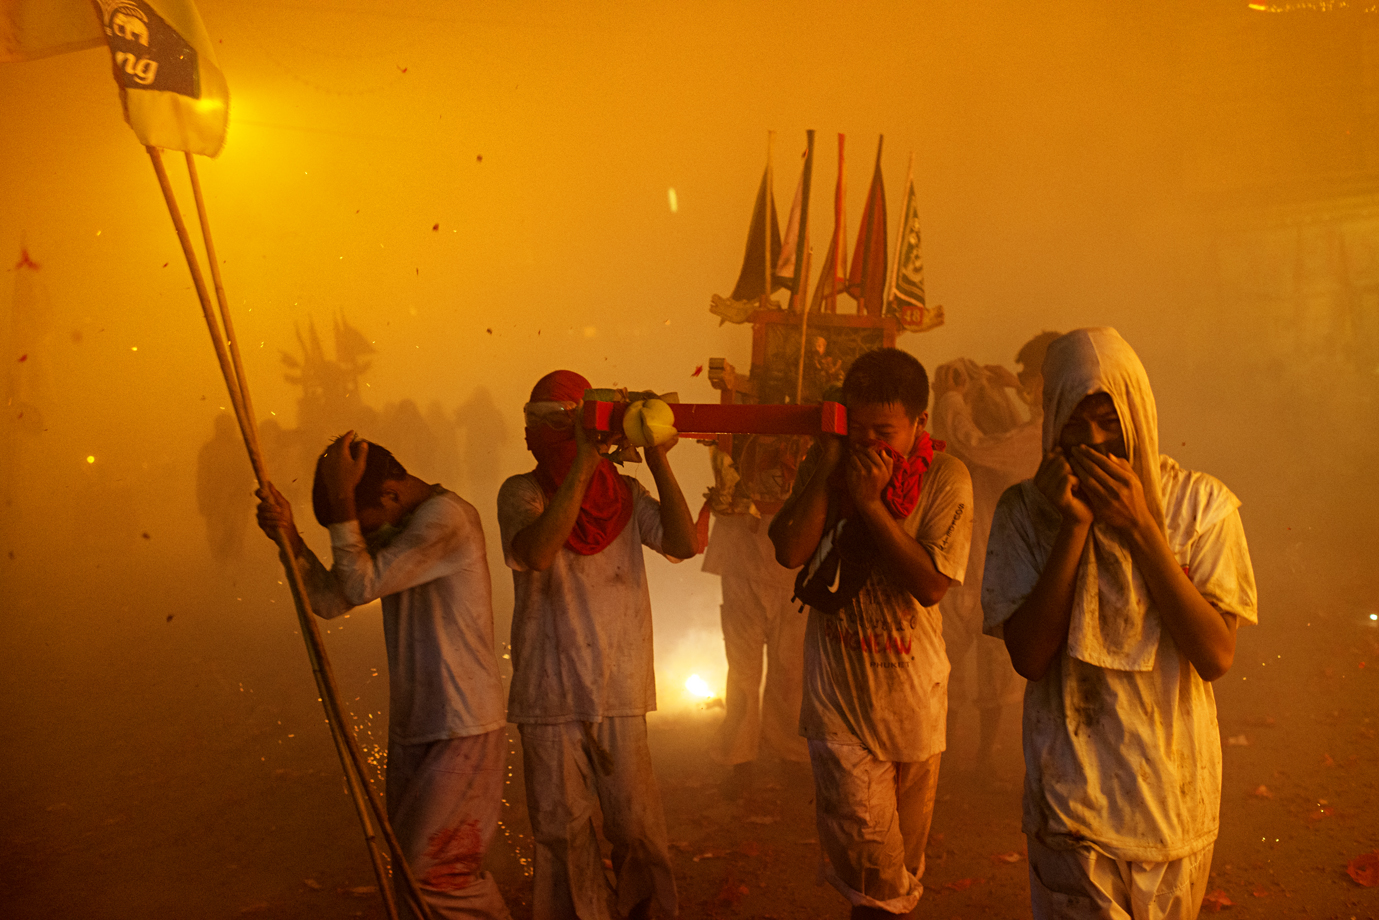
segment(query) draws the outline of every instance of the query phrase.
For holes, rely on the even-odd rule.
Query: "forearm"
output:
[[[698,551],[695,523],[686,500],[670,465],[664,448],[654,447],[647,451],[647,462],[655,482],[659,499],[664,553],[677,559],[688,559],[696,555]]]
[[[950,578],[939,571],[927,550],[916,540],[906,533],[881,501],[859,508],[858,513],[876,545],[879,561],[884,568],[890,581],[899,585],[925,607],[933,606],[943,598],[952,582]]]
[[[285,568],[295,564],[302,577],[302,582],[306,590],[306,597],[313,613],[324,619],[331,619],[346,613],[354,607],[346,598],[343,591],[333,575],[298,536],[291,558],[280,551],[280,561]]]
[[[544,571],[550,567],[562,547],[568,539],[578,517],[585,494],[597,468],[598,457],[591,462],[582,462],[578,457],[571,470],[539,517],[515,535],[512,541],[512,553],[523,566],[533,571]]]
[[[1003,624],[1003,637],[1014,668],[1023,677],[1034,682],[1042,679],[1066,642],[1070,625],[1072,604],[1077,570],[1090,529],[1090,523],[1064,520],[1045,567],[1028,598]]]
[[[1220,612],[1205,599],[1183,571],[1160,532],[1156,529],[1131,539],[1132,557],[1144,578],[1164,626],[1204,680],[1213,681],[1224,675],[1233,663],[1237,624],[1235,616]]]
[[[818,470],[798,497],[787,503],[774,518],[768,532],[774,546],[777,562],[787,568],[797,568],[807,562],[822,539],[828,511],[828,475],[822,470]]]

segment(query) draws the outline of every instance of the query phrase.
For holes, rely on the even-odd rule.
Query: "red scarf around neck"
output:
[[[893,465],[891,478],[883,490],[881,498],[891,515],[900,521],[907,518],[917,506],[922,486],[924,475],[931,466],[935,450],[943,450],[946,444],[933,441],[927,431],[921,431],[908,458],[902,456],[892,447],[884,441],[872,440],[861,445],[878,451],[891,459]]]
[[[602,550],[621,534],[631,517],[633,509],[632,493],[615,466],[608,459],[602,459],[584,496],[579,514],[565,545],[578,554],[593,555]],[[569,473],[577,452],[574,431],[539,425],[525,430],[527,446],[537,460],[535,474],[548,499],[554,495]],[[578,373],[562,370],[552,372],[538,381],[531,394],[530,401],[580,402],[591,384]]]

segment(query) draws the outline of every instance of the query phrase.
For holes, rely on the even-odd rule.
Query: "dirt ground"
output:
[[[179,578],[154,558],[58,579],[22,565],[22,556],[0,563],[6,601],[0,633],[1,742],[5,779],[0,837],[0,914],[7,918],[380,918],[384,914],[289,610],[286,592],[270,577]],[[1265,627],[1242,631],[1234,669],[1216,685],[1226,754],[1221,825],[1211,885],[1216,905],[1236,918],[1379,918],[1379,888],[1362,888],[1345,873],[1349,860],[1379,848],[1379,625],[1369,618],[1379,605],[1350,602],[1319,605],[1275,593],[1263,611]],[[666,806],[683,916],[693,918],[844,917],[844,901],[816,876],[819,857],[809,771],[800,765],[762,765],[751,792],[735,803],[721,793],[722,771],[704,753],[722,710],[707,708],[651,716],[651,742]],[[1027,872],[1019,826],[1021,774],[1018,711],[1007,712],[996,763],[976,769],[968,713],[960,713],[943,765],[919,917],[1027,918]],[[333,661],[368,751],[385,739],[386,674],[381,674],[381,634],[376,607],[330,626]],[[489,861],[516,918],[530,917],[529,844],[518,753],[513,731],[504,824]]]

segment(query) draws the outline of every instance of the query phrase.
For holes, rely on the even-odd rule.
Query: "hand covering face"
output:
[[[1133,350],[1114,329],[1104,327],[1075,330],[1051,342],[1044,363],[1044,412],[1043,447],[1045,454],[1058,446],[1061,432],[1081,400],[1101,391],[1110,395],[1119,418],[1129,463],[1142,484],[1147,507],[1160,529],[1164,530],[1156,404],[1144,367]],[[1162,625],[1141,575],[1134,568],[1129,548],[1113,528],[1094,521],[1082,554],[1075,582],[1068,645],[1068,655],[1094,665],[1117,670],[1146,671],[1153,669]]]

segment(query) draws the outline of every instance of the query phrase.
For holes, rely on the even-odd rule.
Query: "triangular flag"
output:
[[[112,58],[115,79],[119,85],[126,119],[142,144],[215,157],[223,145],[228,117],[228,87],[212,51],[210,39],[191,0],[96,0]]]
[[[896,316],[904,330],[917,332],[926,331],[942,324],[944,318],[941,308],[931,310],[926,307],[919,217],[912,178],[907,185],[897,244],[897,262],[891,298],[886,314]]]
[[[844,166],[844,147],[845,137],[841,132],[838,136],[839,148],[839,168],[835,191],[835,224],[832,238],[829,245],[810,307],[811,311],[818,312],[826,308],[829,313],[837,313],[837,294],[846,293],[847,281],[846,226],[845,203],[846,188]]]
[[[36,59],[104,45],[105,39],[97,16],[89,0],[0,0],[0,62],[14,62]]]
[[[753,301],[770,292],[765,290],[768,265],[772,268],[772,291],[781,287],[774,279],[774,268],[781,256],[782,243],[774,201],[769,185],[770,171],[769,166],[762,178],[754,208],[741,271],[730,299],[738,301]],[[767,220],[764,216],[769,210],[770,258],[768,263],[765,250]]]
[[[878,317],[882,316],[885,296],[888,248],[886,239],[887,223],[884,188],[881,166],[882,138],[878,143],[877,158],[872,182],[861,221],[858,238],[848,279],[847,293],[858,301],[858,313]]]
[[[794,287],[795,263],[799,232],[804,180],[803,169],[795,193],[788,220],[779,258],[774,270],[774,280],[777,285],[793,291]]]

